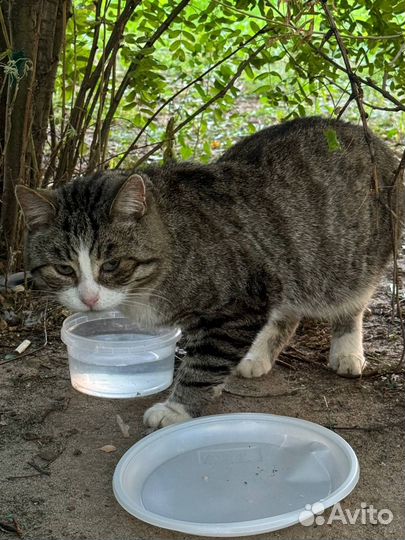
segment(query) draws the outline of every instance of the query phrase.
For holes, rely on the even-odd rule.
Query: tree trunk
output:
[[[3,160],[0,164],[3,180],[1,214],[2,244],[7,253],[9,271],[15,266],[15,257],[20,241],[20,235],[17,229],[17,205],[14,192],[16,184],[21,183],[35,187],[40,185],[40,169],[44,144],[46,139],[50,108],[59,54],[64,33],[67,14],[70,6],[70,0],[1,0],[2,14],[8,13],[5,22],[7,35],[1,30],[0,45],[5,46],[9,41],[10,49],[8,56],[2,61],[10,68],[15,68],[13,73],[9,73],[5,82],[6,100],[0,103],[0,118],[4,121],[0,125]]]
[[[7,95],[5,116],[3,157],[4,177],[1,221],[8,260],[12,263],[16,244],[17,208],[14,190],[17,183],[25,181],[27,166],[25,159],[28,144],[30,139],[29,135],[32,116],[32,94],[39,34],[38,33],[43,3],[36,0],[29,0],[22,2],[14,1],[9,2],[8,23],[10,41],[12,50],[9,64],[11,68],[14,62],[15,72],[7,76]]]
[[[41,168],[44,145],[47,138],[47,134],[52,98],[61,48],[66,29],[66,23],[69,15],[70,3],[65,0],[47,0],[47,7],[42,17],[40,38],[39,42],[36,77],[35,100],[35,106],[32,130],[35,152],[35,160],[37,167],[37,173],[31,176],[31,184],[37,185],[38,177],[42,179]]]

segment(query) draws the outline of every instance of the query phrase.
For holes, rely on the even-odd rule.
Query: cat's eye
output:
[[[107,261],[101,265],[101,270],[104,272],[112,272],[119,268],[120,262],[120,259],[116,259],[114,260]]]
[[[74,269],[71,266],[67,265],[55,265],[54,267],[59,274],[66,276],[73,276],[75,273]]]

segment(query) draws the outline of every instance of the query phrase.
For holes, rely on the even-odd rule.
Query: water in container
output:
[[[69,364],[72,386],[83,393],[101,397],[118,398],[125,398],[149,395],[164,390],[171,384],[173,379],[175,346],[181,332],[177,329],[164,329],[155,333],[142,331],[122,315],[97,313],[88,315],[78,314],[68,318],[65,322],[62,332],[62,338],[68,347]]]

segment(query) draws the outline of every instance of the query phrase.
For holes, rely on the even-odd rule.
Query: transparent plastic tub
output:
[[[162,391],[171,385],[173,379],[175,348],[181,334],[180,329],[161,329],[153,332],[140,328],[118,311],[78,313],[67,318],[62,325],[61,339],[67,346],[72,387],[83,393],[104,398],[131,398],[149,395]]]

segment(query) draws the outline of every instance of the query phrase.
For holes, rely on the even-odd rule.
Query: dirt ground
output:
[[[106,400],[80,394],[71,387],[65,350],[59,338],[60,312],[48,308],[47,321],[48,344],[35,353],[6,362],[12,349],[27,337],[33,341],[31,348],[40,347],[44,340],[43,323],[35,324],[30,299],[21,291],[13,300],[17,306],[15,321],[8,312],[9,323],[0,336],[0,537],[14,538],[18,533],[6,530],[16,528],[23,539],[42,540],[132,540],[139,539],[180,540],[189,536],[142,523],[125,512],[114,499],[111,482],[116,464],[127,449],[146,434],[141,419],[145,409],[167,394],[132,400]],[[389,280],[385,280],[365,317],[365,345],[369,361],[367,372],[360,380],[341,379],[326,368],[328,329],[324,324],[303,322],[292,344],[283,355],[271,374],[258,380],[231,379],[219,401],[212,405],[210,414],[248,411],[273,413],[306,419],[334,429],[350,443],[358,455],[361,469],[360,481],[352,494],[343,501],[343,508],[353,511],[365,503],[379,509],[389,509],[393,514],[393,521],[387,525],[366,523],[347,525],[337,522],[327,525],[305,527],[301,525],[251,538],[271,539],[338,538],[362,539],[405,538],[404,465],[404,402],[403,397],[404,371],[398,368],[401,346],[399,323],[391,321]],[[130,438],[124,437],[117,423],[117,413],[130,427]],[[116,451],[107,454],[99,449],[105,445],[115,445]],[[33,302],[35,315],[39,303]]]

